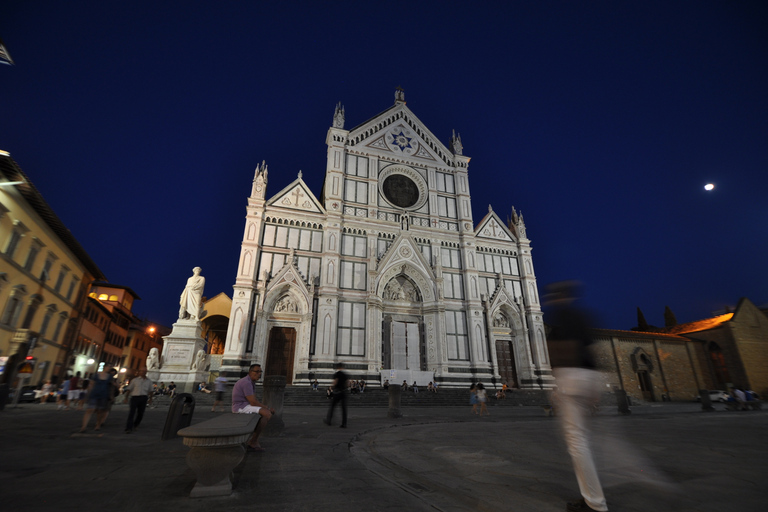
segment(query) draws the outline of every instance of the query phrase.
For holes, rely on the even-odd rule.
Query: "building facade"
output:
[[[469,157],[464,155],[460,136],[453,136],[445,147],[407,107],[402,90],[397,89],[394,106],[354,128],[345,130],[345,109],[339,104],[326,137],[327,155],[324,184],[319,198],[307,187],[300,172],[296,180],[273,196],[267,196],[268,170],[263,162],[256,170],[251,188],[221,371],[232,378],[242,375],[252,361],[266,366],[266,375],[285,375],[289,384],[313,377],[323,381],[331,378],[335,362],[343,362],[351,375],[374,383],[386,379],[424,384],[432,379],[446,386],[464,386],[471,381],[498,382],[525,389],[551,389],[552,380],[530,244],[522,217],[512,209],[512,219],[505,224],[492,209],[476,224],[473,218],[469,182]]]
[[[0,356],[32,357],[36,358],[36,368],[29,381],[34,384],[49,379],[61,381],[68,369],[67,354],[74,341],[87,288],[95,278],[104,279],[100,270],[48,205],[14,160],[5,152],[0,152],[0,345]]]

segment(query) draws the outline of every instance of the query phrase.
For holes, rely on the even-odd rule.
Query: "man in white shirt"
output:
[[[130,384],[125,388],[125,392],[130,393],[130,408],[126,426],[125,433],[130,433],[137,429],[142,420],[148,401],[149,395],[152,391],[153,387],[152,381],[147,378],[147,369],[141,369],[138,376],[131,380]]]

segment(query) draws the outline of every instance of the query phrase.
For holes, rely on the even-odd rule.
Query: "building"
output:
[[[728,390],[734,386],[753,390],[763,397],[768,396],[768,316],[747,299],[742,298],[733,312],[729,312],[693,322],[659,328],[647,326],[630,331],[595,329],[595,350],[599,366],[603,373],[607,391],[617,388],[624,390],[632,399],[644,401],[687,401],[695,399],[703,388]]]
[[[87,288],[94,279],[104,279],[103,274],[47,203],[15,161],[5,152],[0,152],[0,350],[0,356],[12,356],[16,359],[31,355],[36,359],[36,368],[29,381],[34,384],[49,379],[59,381],[66,376],[68,366],[67,355],[77,335],[79,314],[83,309]]]
[[[248,200],[245,225],[222,364],[222,374],[236,378],[254,361],[266,366],[266,375],[285,375],[288,384],[314,377],[328,382],[336,362],[343,361],[351,376],[375,383],[386,378],[423,384],[433,379],[445,386],[466,386],[470,381],[505,382],[516,388],[549,389],[552,383],[530,243],[523,218],[512,209],[512,219],[506,224],[492,209],[476,224],[471,207],[469,157],[464,155],[460,136],[452,136],[447,147],[407,108],[402,89],[397,89],[392,107],[354,128],[345,129],[345,110],[339,103],[326,137],[327,155],[324,184],[319,197],[304,182],[301,176],[273,196],[267,196],[268,170],[264,163],[257,167]],[[492,173],[484,168],[479,177]]]

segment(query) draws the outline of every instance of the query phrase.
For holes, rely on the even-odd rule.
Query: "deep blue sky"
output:
[[[253,169],[264,159],[270,167],[268,197],[278,192],[301,171],[318,198],[325,170],[325,138],[336,102],[345,104],[349,128],[392,106],[395,86],[403,86],[409,107],[445,145],[453,128],[460,132],[470,162],[470,183],[476,224],[491,204],[504,220],[513,206],[524,213],[540,285],[569,277],[585,281],[587,300],[610,329],[636,326],[636,306],[642,308],[649,323],[663,325],[663,306],[670,305],[680,323],[702,318],[746,296],[759,305],[768,302],[768,9],[765,2],[656,1],[515,2],[385,1],[331,2],[59,2],[1,1],[0,34],[17,65],[0,67],[0,149],[9,151],[111,282],[131,286],[142,298],[134,308],[141,316],[169,325],[176,319],[179,295],[194,266],[202,266],[207,296],[232,292]],[[702,189],[710,181],[717,185],[712,193]]]

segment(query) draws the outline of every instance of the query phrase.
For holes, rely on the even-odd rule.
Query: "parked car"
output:
[[[730,397],[731,396],[724,391],[720,390],[708,390],[709,396],[711,402],[720,402],[724,403],[727,402]],[[696,397],[696,401],[701,401],[700,395]]]
[[[37,400],[35,390],[35,386],[22,386],[21,393],[19,398],[19,402],[33,402]],[[8,402],[11,403],[14,397],[16,389],[14,388],[10,390],[9,395]]]

